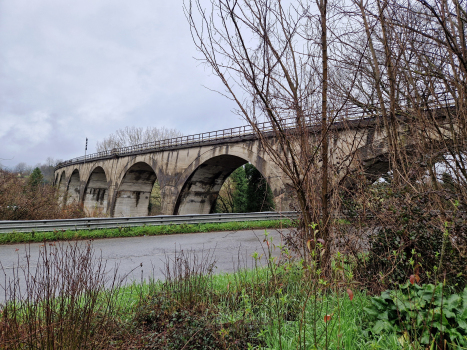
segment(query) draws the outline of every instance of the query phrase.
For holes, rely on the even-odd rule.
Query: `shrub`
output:
[[[421,277],[421,283],[437,283],[437,277],[443,275],[448,286],[460,291],[467,285],[467,261],[466,257],[467,241],[467,226],[462,212],[451,206],[451,210],[432,210],[440,207],[439,203],[433,206],[434,201],[431,195],[424,193],[415,195],[405,191],[395,192],[388,188],[386,193],[381,190],[373,198],[376,203],[370,209],[355,211],[357,216],[349,219],[353,225],[360,228],[360,242],[364,241],[363,250],[356,254],[358,263],[357,276],[368,289],[378,291],[395,288],[399,284],[403,284],[411,274],[415,273]]]
[[[0,170],[0,220],[32,220],[73,218],[84,217],[84,213],[78,204],[72,204],[64,206],[60,206],[55,188],[47,184],[42,184],[38,173],[33,173],[32,177],[29,182],[24,179],[17,176],[17,175]]]
[[[232,323],[220,323],[215,305],[201,304],[190,307],[179,302],[170,295],[160,291],[155,294],[147,296],[147,298],[141,300],[136,309],[134,325],[140,334],[137,347],[147,349],[248,349],[248,343],[252,344],[257,343],[256,336],[259,330],[258,325],[242,320]]]
[[[407,282],[397,290],[387,290],[380,295],[371,298],[371,306],[364,309],[370,317],[371,333],[379,335],[383,332],[396,332],[401,336],[400,343],[406,342],[427,345],[435,343],[443,349],[445,348],[444,342],[451,345],[467,346],[467,286],[461,294],[446,295],[443,284],[433,285],[434,284],[419,285]]]
[[[138,348],[155,349],[247,349],[248,344],[258,344],[257,335],[260,329],[259,323],[242,318],[233,322],[221,322],[218,307],[219,298],[213,290],[211,281],[214,264],[212,253],[208,252],[199,257],[193,252],[176,252],[174,259],[166,259],[165,281],[160,288],[151,287],[147,296],[141,296],[135,309],[133,325],[139,333]]]

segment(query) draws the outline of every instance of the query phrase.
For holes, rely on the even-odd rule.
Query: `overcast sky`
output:
[[[127,126],[164,126],[178,129],[185,134],[189,134],[220,129],[245,124],[231,111],[234,106],[225,98],[203,87],[221,90],[220,81],[192,57],[200,57],[192,42],[188,25],[183,13],[182,0],[79,0],[0,0],[0,163],[11,168],[21,161],[33,165],[48,158],[69,159],[84,154],[85,137],[89,138],[88,154],[94,152],[96,142],[119,128]]]

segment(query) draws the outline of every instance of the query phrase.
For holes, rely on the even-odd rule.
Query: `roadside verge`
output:
[[[287,228],[296,226],[295,222],[289,219],[281,219],[283,220],[240,221],[217,223],[191,224],[175,224],[152,226],[152,225],[132,227],[107,228],[91,230],[57,230],[50,232],[13,232],[0,234],[0,244],[52,241],[67,240],[78,240],[108,238],[160,235],[223,231],[233,231],[253,229],[268,229]]]

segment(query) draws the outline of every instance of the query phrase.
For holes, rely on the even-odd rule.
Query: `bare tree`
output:
[[[330,93],[330,88],[339,85],[339,65],[329,66],[329,43],[346,34],[338,27],[339,15],[334,4],[324,0],[314,2],[298,1],[287,6],[281,1],[254,0],[246,1],[211,0],[210,10],[204,9],[200,0],[190,0],[184,6],[195,44],[202,55],[201,61],[206,64],[223,83],[226,89],[224,95],[237,103],[237,113],[250,124],[259,138],[264,149],[286,176],[285,182],[292,187],[294,196],[302,215],[302,242],[319,240],[325,242],[326,250],[329,254],[331,216],[339,207],[338,189],[344,178],[350,174],[349,167],[352,162],[353,153],[343,151],[343,143],[335,142],[331,151],[329,143],[332,126],[337,119],[342,120],[341,112],[347,104],[348,96]],[[261,122],[266,122],[273,132],[268,134],[262,134]],[[349,74],[347,84],[352,88],[356,75]],[[355,147],[355,140],[347,139],[347,148]],[[319,223],[319,232],[312,229],[313,223]],[[340,174],[330,181],[329,173]]]
[[[58,162],[51,157],[48,157],[45,162],[46,163],[39,163],[34,167],[38,167],[41,171],[44,177],[44,179],[45,183],[52,184],[54,180],[54,168]]]
[[[102,141],[97,141],[96,146],[97,152],[133,145],[154,141],[184,136],[181,132],[175,129],[166,128],[148,127],[145,128],[141,127],[128,126],[113,133],[111,134]]]
[[[465,229],[459,216],[462,210],[466,210],[466,160],[467,135],[466,94],[466,48],[465,39],[466,19],[465,10],[457,0],[402,1],[372,0],[366,1],[355,0],[346,4],[345,10],[350,30],[355,33],[351,44],[344,42],[340,43],[350,52],[346,60],[339,61],[345,71],[358,73],[358,82],[350,90],[345,84],[336,88],[340,94],[379,120],[376,132],[384,135],[384,141],[380,146],[389,150],[379,158],[387,163],[389,172],[385,185],[362,183],[352,189],[351,209],[359,218],[362,227],[374,226],[374,232],[392,232],[391,241],[379,235],[380,241],[373,246],[388,248],[384,253],[382,248],[374,256],[380,265],[383,260],[397,262],[402,255],[414,254],[414,266],[422,267],[426,271],[425,280],[429,279],[430,265],[442,266],[442,256],[438,248],[451,245],[448,275],[455,276],[464,265],[457,259],[465,253]],[[381,281],[389,279],[403,281],[407,277],[403,274],[396,277],[394,271],[408,271],[402,267],[376,265],[363,269],[374,276],[381,273]],[[433,245],[430,252],[436,251],[441,257],[430,256],[427,247],[420,247],[430,240]],[[357,65],[352,57],[362,57],[364,64]],[[373,220],[366,217],[371,212]],[[360,224],[354,219],[354,227]]]
[[[32,171],[32,167],[27,165],[25,162],[20,162],[13,168],[13,172],[19,174],[17,175],[25,176],[29,175]]]
[[[390,168],[396,182],[406,183],[414,172],[414,165],[426,168],[435,188],[437,183],[436,164],[443,163],[442,169],[449,168],[456,176],[460,183],[464,183],[467,174],[465,165],[466,133],[466,91],[467,53],[465,37],[466,17],[465,10],[457,0],[407,1],[373,1],[353,0],[351,13],[354,19],[355,30],[363,36],[357,44],[350,47],[364,57],[367,69],[360,69],[360,78],[362,82],[349,92],[352,102],[379,116],[388,139]],[[356,66],[348,68],[356,70]]]
[[[235,186],[234,182],[231,177],[228,177],[220,189],[218,197],[216,203],[216,211],[224,213],[229,213],[234,212],[234,198]]]

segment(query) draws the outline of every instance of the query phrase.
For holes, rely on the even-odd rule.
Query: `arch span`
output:
[[[177,199],[174,210],[174,214],[207,214],[213,212],[219,192],[224,182],[233,171],[244,164],[248,163],[247,157],[241,154],[231,154],[226,154],[215,155],[210,157],[206,156],[206,158],[203,162],[199,162],[203,157],[198,158],[195,164],[200,164],[187,176],[182,176],[182,180],[185,178]],[[282,195],[276,183],[269,176],[264,159],[256,155],[250,161],[260,172],[273,190],[275,197]]]
[[[66,193],[67,189],[66,176],[65,171],[62,171],[60,175],[57,175],[57,178],[56,187],[58,191],[59,204],[62,205],[64,204],[64,200]]]
[[[75,169],[72,173],[68,182],[68,186],[67,187],[65,197],[65,204],[69,204],[74,202],[79,203],[80,199],[80,189],[81,187],[80,174],[78,169]]]
[[[124,217],[147,216],[151,192],[157,178],[155,172],[151,166],[144,162],[138,162],[131,166],[125,173],[117,190],[111,215],[115,217]]]
[[[104,170],[101,166],[97,166],[92,170],[86,185],[83,196],[83,207],[87,210],[88,214],[92,213],[95,214],[102,213],[106,213],[107,209],[109,184],[107,180],[107,176]]]

